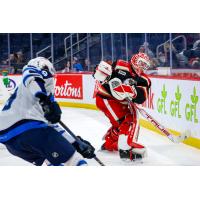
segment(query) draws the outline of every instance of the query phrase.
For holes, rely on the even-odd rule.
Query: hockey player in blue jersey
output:
[[[37,58],[30,60],[27,65],[23,67],[22,81],[8,100],[0,113],[0,142],[4,144],[10,153],[36,165],[41,166],[44,162],[44,161],[50,165],[67,165],[78,166],[87,164],[84,158],[94,158],[94,150],[95,150],[89,142],[84,140],[81,138],[82,143],[77,143],[69,134],[58,125],[61,118],[61,110],[54,98],[54,79],[55,69],[50,61],[42,57],[37,57]]]

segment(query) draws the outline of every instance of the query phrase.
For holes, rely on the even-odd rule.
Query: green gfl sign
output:
[[[180,109],[180,102],[182,95],[180,91],[180,89],[178,85],[175,93],[175,98],[174,102],[173,99],[170,104],[170,112],[171,116],[181,118]]]
[[[167,114],[166,107],[166,102],[167,92],[165,87],[165,83],[163,86],[163,88],[161,92],[162,98],[159,98],[157,102],[157,109],[159,113],[162,113]]]
[[[191,103],[187,103],[185,107],[185,116],[187,121],[193,121],[194,123],[198,123],[198,117],[197,119],[196,108],[197,110],[196,106],[198,102],[198,98],[199,99],[196,92],[196,87],[193,88],[193,94],[189,97],[191,97]]]

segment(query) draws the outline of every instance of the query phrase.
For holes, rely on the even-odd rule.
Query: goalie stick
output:
[[[76,140],[76,142],[80,143],[81,142],[79,138],[65,125],[61,120],[59,123],[72,137]],[[105,166],[106,165],[95,156],[94,158],[101,166]]]
[[[145,109],[140,108],[134,104],[133,106],[133,103],[131,103],[131,106],[137,107],[135,108],[138,109],[142,116],[146,118],[150,123],[158,129],[165,135],[169,138],[168,139],[175,143],[179,143],[184,141],[186,139],[191,136],[191,133],[188,131],[182,133],[181,135],[177,136],[173,135],[162,125],[157,121],[149,114],[144,110]]]
[[[120,87],[121,89],[126,95],[127,96],[126,99],[128,101],[129,105],[129,107],[132,114],[133,108],[136,108],[141,114],[144,117],[155,127],[161,131],[164,135],[168,137],[168,139],[172,141],[174,143],[179,143],[183,141],[189,137],[191,136],[191,135],[190,131],[186,131],[181,134],[182,135],[176,136],[172,134],[162,125],[149,114],[143,109],[138,107],[136,104],[131,101],[126,92],[120,83],[119,83],[115,89],[114,87],[114,90],[118,89]]]

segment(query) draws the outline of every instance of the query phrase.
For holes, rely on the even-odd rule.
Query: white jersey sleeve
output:
[[[52,94],[54,94],[54,80],[52,75],[48,74],[48,72],[39,69],[33,66],[26,66],[23,68],[22,81],[19,85],[15,91],[7,101],[5,105],[0,113],[0,131],[4,130],[8,128],[18,122],[25,119],[42,121],[48,123],[46,119],[44,117],[44,113],[41,106],[39,102],[38,94],[42,93],[43,94],[47,95]]]

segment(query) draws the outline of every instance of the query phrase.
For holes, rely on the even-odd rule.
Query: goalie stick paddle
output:
[[[76,142],[80,143],[80,139],[65,125],[61,120],[59,123],[72,137],[76,140]],[[95,156],[94,158],[101,166],[105,166],[105,164],[103,162],[99,160],[100,159]]]

